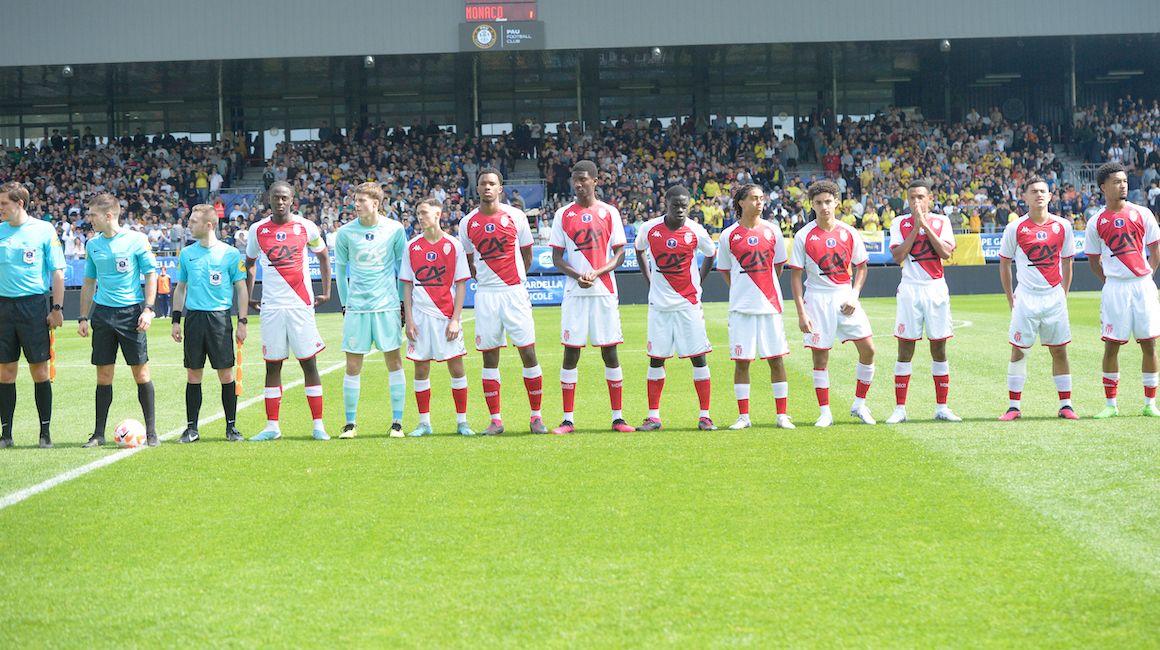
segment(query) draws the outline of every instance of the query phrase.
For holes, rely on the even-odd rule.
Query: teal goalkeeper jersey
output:
[[[335,256],[340,300],[348,313],[361,313],[400,309],[400,302],[398,284],[398,276],[406,244],[406,236],[403,227],[396,221],[381,216],[379,223],[371,227],[366,227],[356,220],[341,227],[337,232],[335,247]]]
[[[219,241],[213,247],[207,248],[198,243],[184,247],[180,253],[176,275],[177,282],[186,284],[186,295],[184,306],[186,310],[209,311],[218,311],[229,310],[233,305],[234,283],[246,277],[244,261],[240,252],[235,248]]]
[[[98,234],[86,242],[85,278],[96,279],[95,304],[116,308],[140,304],[144,299],[141,275],[156,273],[156,260],[152,252],[147,236],[143,233],[122,229],[112,239]]]
[[[0,224],[0,297],[15,298],[47,294],[51,289],[51,276],[53,271],[66,268],[62,249],[54,227],[47,222],[30,218],[20,227],[12,227],[6,222]]]

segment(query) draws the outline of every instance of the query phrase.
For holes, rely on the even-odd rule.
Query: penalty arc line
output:
[[[72,469],[39,483],[12,493],[0,499],[0,510],[10,507],[57,486],[132,456],[148,448],[146,447],[137,447],[122,450],[81,466]],[[238,404],[238,412],[264,400],[264,395],[257,395]],[[182,426],[159,436],[160,440],[167,441],[177,437],[186,429]],[[199,420],[199,424],[207,424],[224,418],[224,412],[220,411],[213,415]],[[326,375],[345,366],[345,362],[340,362],[319,372],[320,376]],[[298,379],[284,386],[283,390],[292,389],[304,384],[305,379]]]

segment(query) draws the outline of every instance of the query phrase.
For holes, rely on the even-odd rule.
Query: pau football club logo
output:
[[[425,259],[430,262],[434,262],[437,258],[437,254],[433,251],[430,251],[425,254]]]
[[[489,49],[493,47],[498,40],[498,34],[494,27],[489,24],[482,24],[474,29],[472,33],[472,41],[475,46],[480,49]]]

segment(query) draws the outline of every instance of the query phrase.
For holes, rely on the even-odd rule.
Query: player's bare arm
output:
[[[260,302],[254,298],[254,292],[256,280],[255,259],[247,257],[245,261],[246,276],[245,281],[247,290],[247,294],[249,298],[248,303],[249,308],[256,312],[260,312]]]
[[[446,329],[446,336],[448,341],[453,341],[462,333],[461,314],[466,294],[466,281],[461,280],[456,283],[453,313]]]
[[[406,320],[405,333],[408,339],[413,342],[418,340],[418,331],[412,316],[413,300],[413,287],[411,282],[405,282],[403,285],[403,310]]]
[[[249,292],[247,287],[246,280],[240,279],[234,283],[234,287],[239,321],[235,330],[235,338],[240,344],[245,342],[247,334],[247,324],[241,319],[246,319],[248,315]]]
[[[187,287],[185,282],[177,282],[174,287],[172,294],[172,303],[171,308],[174,313],[182,312],[184,308],[184,303]],[[183,341],[183,333],[181,324],[175,320],[172,324],[171,329],[171,336],[174,341],[179,343]]]
[[[791,268],[791,289],[795,305],[798,315],[798,320],[799,330],[803,333],[808,333],[812,331],[812,323],[806,313],[804,306],[804,296],[802,276],[804,271],[799,268]]]
[[[322,287],[320,292],[315,299],[315,306],[323,304],[330,299],[331,285],[331,270],[329,262],[329,250],[325,248],[315,254],[319,261]]]
[[[145,275],[144,296],[146,306],[139,317],[138,322],[137,330],[143,332],[148,330],[151,324],[154,314],[153,305],[156,297],[157,281],[157,275],[154,271]]]
[[[1009,258],[1000,257],[1000,269],[999,267],[1000,280],[1008,302],[1009,310],[1013,310],[1014,301],[1012,271],[1011,272],[1012,262]],[[1070,281],[1070,260],[1067,260],[1067,272],[1065,286],[1065,295],[1067,290],[1066,286]]]
[[[54,270],[52,274],[51,288],[53,305],[62,305],[64,298],[64,274],[63,270]],[[47,318],[47,323],[50,329],[54,330],[63,325],[63,310],[51,309]]]
[[[1106,282],[1106,277],[1104,273],[1100,256],[1095,254],[1087,254],[1089,266],[1093,273],[1102,283]]]
[[[858,298],[868,276],[868,265],[864,263],[855,267],[853,282],[852,286],[853,290],[852,299],[841,307],[841,314],[848,316],[853,314],[857,306]]]
[[[95,278],[84,278],[80,298],[80,315],[78,321],[78,335],[82,337],[87,337],[89,333],[89,314],[91,313],[93,297],[95,290]]]

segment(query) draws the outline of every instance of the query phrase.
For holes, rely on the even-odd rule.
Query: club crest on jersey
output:
[[[433,251],[428,251],[425,255],[425,259],[430,262],[434,262],[437,258],[437,254]]]
[[[747,238],[747,244],[751,246],[756,246],[759,242],[759,237],[752,235]]]
[[[1122,228],[1125,224],[1124,219],[1122,218],[1116,218],[1113,223],[1114,227],[1118,228]]]
[[[846,232],[842,230],[839,234],[840,239],[844,242],[847,240],[848,236]]]
[[[692,242],[693,237],[692,233],[685,232],[684,236],[684,241],[687,245],[688,244]]]
[[[373,241],[375,238],[375,234],[373,233],[365,233],[364,237],[366,241]]]
[[[493,233],[496,229],[494,224],[489,223],[484,226],[484,228],[485,232],[489,233]]]
[[[773,233],[771,230],[767,229],[763,231],[764,236],[767,241],[771,241],[773,238]]]
[[[1044,231],[1038,231],[1036,234],[1036,239],[1040,241],[1046,240],[1048,234]]]
[[[1136,213],[1134,212],[1130,212],[1129,215],[1129,219],[1134,222],[1136,221],[1137,217]]]
[[[1014,342],[1018,343],[1022,341],[1022,335],[1020,331],[1016,331],[1013,336]]]
[[[509,224],[509,219],[507,215],[502,215],[504,216],[501,216],[500,222],[503,227],[507,227]]]
[[[216,271],[210,271],[209,276],[209,281],[211,285],[216,286],[220,286],[222,283],[222,272],[214,270]]]
[[[275,238],[278,241],[285,241],[287,237],[286,233],[284,232],[280,232],[276,233]]]
[[[897,326],[897,334],[901,335],[905,333],[905,324],[900,322]]]
[[[1058,223],[1053,223],[1051,227],[1053,234],[1058,234],[1060,228]]]
[[[739,358],[742,356],[743,352],[743,346],[739,345],[735,345],[734,348],[734,356]]]
[[[671,249],[675,249],[678,244],[677,240],[674,238],[669,238],[666,242],[666,246]]]
[[[23,252],[23,261],[27,264],[31,264],[35,262],[35,249],[25,249]]]
[[[591,214],[586,214],[581,215],[581,221],[585,223],[588,223],[592,222],[593,218]]]
[[[116,272],[121,273],[125,273],[129,271],[130,264],[129,263],[129,258],[120,257],[115,259],[115,266]]]
[[[836,239],[835,239],[831,237],[826,239],[825,243],[828,248],[831,248],[836,247],[837,243]]]
[[[443,254],[449,254],[451,250],[451,244],[445,242],[443,245],[442,250]]]
[[[296,224],[292,226],[292,231],[295,236],[299,235],[301,233],[301,229],[299,225]]]

